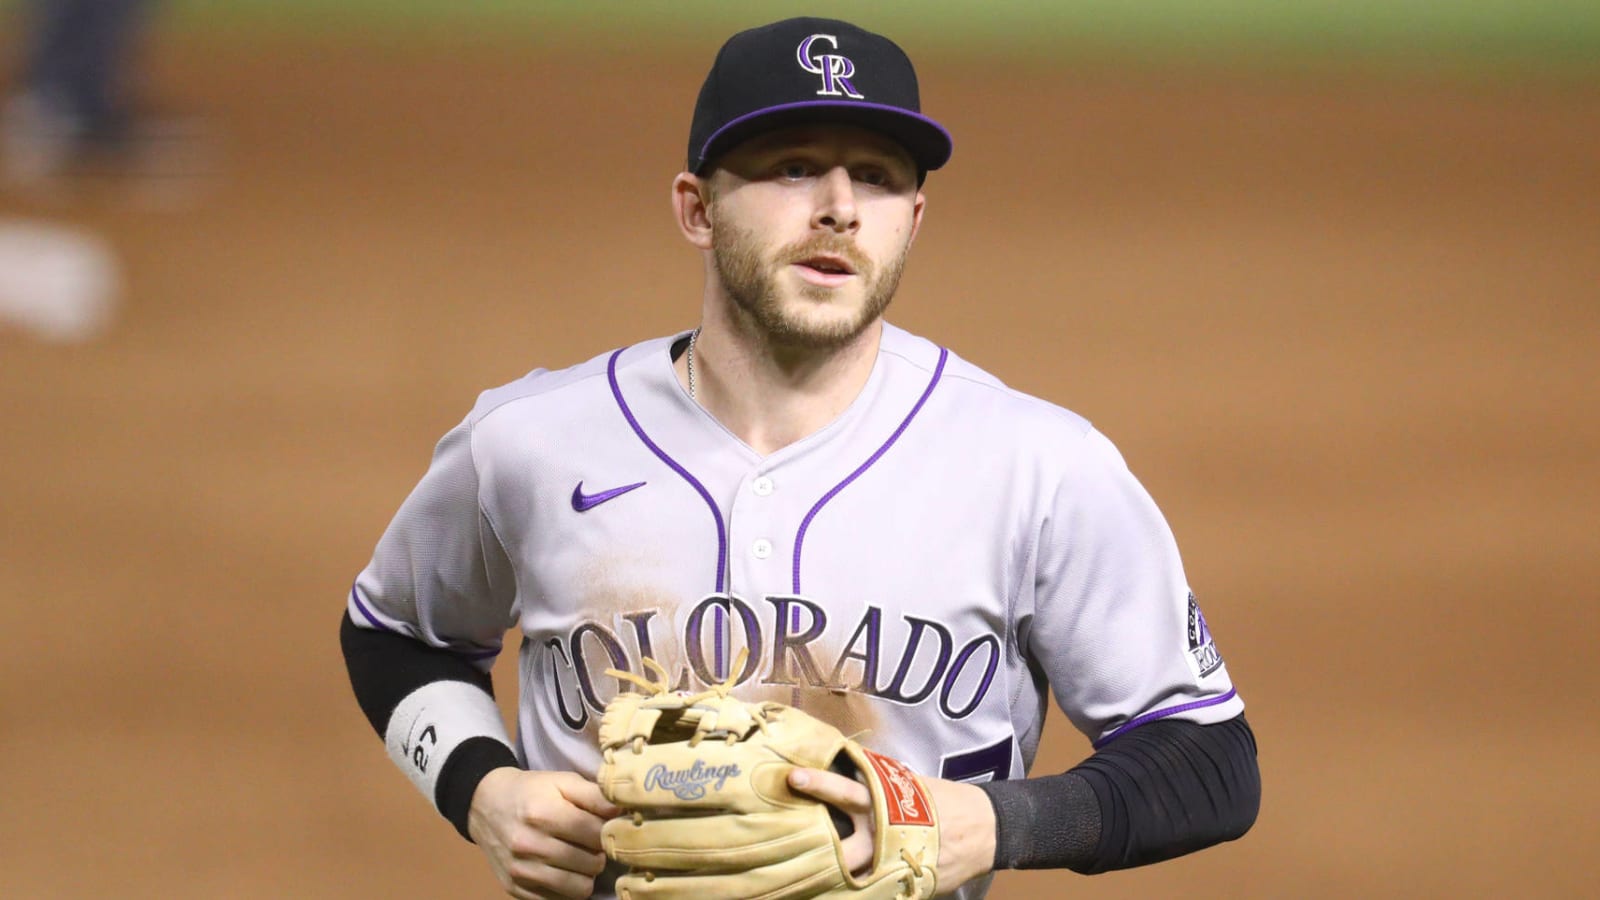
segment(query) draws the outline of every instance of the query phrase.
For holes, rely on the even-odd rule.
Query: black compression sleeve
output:
[[[1254,735],[1242,715],[1222,723],[1204,725],[1169,719],[1152,722],[1121,736],[1066,773],[1017,781],[992,782],[980,786],[989,794],[997,817],[995,868],[1066,868],[1088,874],[1155,863],[1242,836],[1253,824],[1259,808],[1260,782]]]
[[[340,640],[350,680],[358,703],[381,739],[386,735],[390,716],[399,703],[416,690],[432,682],[451,680],[467,682],[493,696],[492,678],[456,654],[430,646],[406,636],[357,626],[346,613],[341,621]],[[472,797],[484,775],[496,768],[519,765],[512,750],[500,741],[487,737],[465,740],[452,752],[438,775],[434,800],[437,809],[468,839],[467,819]]]

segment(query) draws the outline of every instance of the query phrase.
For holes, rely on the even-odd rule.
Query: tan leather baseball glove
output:
[[[645,662],[660,677],[656,682],[612,669],[611,674],[639,685],[645,693],[623,692],[604,710],[599,736],[603,759],[597,782],[607,798],[627,811],[603,828],[603,847],[610,858],[631,868],[615,886],[622,900],[778,900],[782,898],[846,897],[873,900],[929,898],[936,892],[939,837],[937,818],[927,790],[916,775],[900,762],[873,752],[802,711],[774,702],[748,703],[729,696],[733,680],[697,694],[666,690],[667,674],[650,659]],[[870,870],[854,875],[847,870],[841,840],[827,804],[789,790],[786,776],[796,766],[844,772],[867,784],[873,803],[874,851]]]

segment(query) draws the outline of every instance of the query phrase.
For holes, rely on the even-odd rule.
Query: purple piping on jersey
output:
[[[822,507],[879,460],[894,444],[918,414],[941,379],[949,351],[941,347],[937,365],[926,389],[903,421],[879,449],[874,453],[859,467],[823,496],[805,516],[796,535],[793,562],[793,594],[801,595],[801,561],[804,538],[810,524]]]
[[[812,108],[861,109],[885,112],[908,119],[915,120],[932,127],[942,134],[947,142],[953,145],[953,139],[947,130],[938,122],[924,115],[893,105],[854,101],[831,101],[819,100],[780,104],[756,110],[738,117],[728,122],[707,138],[699,152],[697,162],[701,166],[707,161],[706,151],[722,134],[746,121],[780,112]]]
[[[399,634],[400,632],[386,625],[375,617],[375,616],[361,600],[354,585],[351,587],[351,599],[357,609],[368,622],[375,628],[387,632]]]
[[[616,360],[627,347],[614,352],[608,361],[608,379],[614,399],[628,423],[642,443],[696,490],[705,502],[713,515],[718,535],[718,553],[715,583],[715,591],[720,594],[724,591],[727,547],[727,542],[723,518],[717,505],[705,487],[681,465],[674,460],[649,438],[631,411],[622,394],[616,374]]]
[[[379,630],[395,634],[405,633],[390,627],[378,620],[375,616],[361,600],[354,585],[351,590],[351,598],[357,609],[367,621]],[[450,650],[458,655],[470,661],[480,661],[494,658],[499,655],[501,649],[497,648],[492,650],[482,651],[466,652]]]
[[[1236,697],[1236,689],[1231,688],[1227,693],[1218,697],[1192,702],[1153,712],[1140,716],[1126,723],[1098,741],[1094,742],[1093,746],[1096,750],[1125,733],[1144,724],[1187,711],[1222,704]]]

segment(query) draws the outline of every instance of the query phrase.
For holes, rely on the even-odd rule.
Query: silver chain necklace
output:
[[[688,390],[692,400],[697,402],[694,366],[694,356],[695,346],[700,329],[698,328],[691,334],[686,354],[686,361]]]

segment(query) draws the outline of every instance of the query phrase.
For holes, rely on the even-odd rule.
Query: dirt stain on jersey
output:
[[[853,737],[876,730],[880,723],[872,698],[862,694],[841,689],[807,686],[761,685],[745,691],[737,691],[735,695],[747,700],[777,702],[802,710],[815,718],[832,725],[846,735]]]

